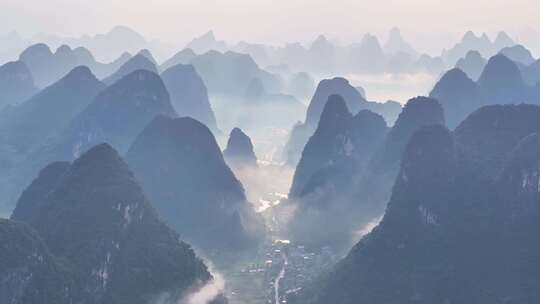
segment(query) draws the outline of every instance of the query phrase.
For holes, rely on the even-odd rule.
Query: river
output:
[[[280,304],[280,283],[283,278],[284,280],[287,264],[288,266],[288,258],[286,253],[285,253],[282,249],[281,254],[283,260],[282,267],[279,273],[274,282],[274,292],[275,304]]]

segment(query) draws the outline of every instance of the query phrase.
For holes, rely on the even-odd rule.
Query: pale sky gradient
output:
[[[241,40],[279,44],[288,41],[309,41],[320,33],[346,40],[356,39],[366,32],[381,34],[396,26],[400,27],[406,37],[418,44],[428,44],[432,42],[450,45],[455,43],[448,38],[458,39],[465,30],[493,33],[503,29],[516,36],[539,29],[540,0],[380,0],[226,0],[91,0],[0,0],[0,35],[15,29],[26,37],[42,31],[67,36],[79,36],[85,33],[92,34],[106,32],[116,25],[126,25],[149,37],[180,45],[212,28],[219,38],[234,42]]]

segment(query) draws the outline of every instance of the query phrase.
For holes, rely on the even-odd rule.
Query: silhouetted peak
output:
[[[240,128],[236,127],[232,129],[230,133],[230,138],[249,138]]]
[[[428,120],[433,120],[433,123],[439,123],[444,125],[444,113],[442,108],[439,102],[435,99],[423,96],[419,96],[411,99],[407,102],[399,116],[397,121],[395,125],[396,127],[404,123],[411,122],[417,122],[417,119],[421,117]]]
[[[189,180],[182,180],[190,185],[193,181],[210,185],[214,177],[218,179],[230,173],[227,179],[233,175],[224,163],[221,151],[210,129],[202,123],[189,117],[172,118],[160,115],[152,120],[136,138],[127,154],[127,158],[136,171],[144,166],[149,171],[148,158],[152,158],[158,155],[162,157],[159,162],[172,164],[178,168],[167,173],[189,176]],[[216,190],[225,185],[230,185],[227,180],[227,184],[212,185]],[[234,177],[232,182],[237,183]]]
[[[473,41],[477,39],[477,36],[471,31],[467,31],[462,38],[461,42],[464,43],[472,42]]]
[[[75,55],[79,60],[79,62],[85,63],[94,62],[95,60],[94,56],[93,55],[87,48],[83,47],[78,47],[74,49],[73,52]]]
[[[97,303],[107,302],[107,298],[120,298],[132,303],[144,303],[150,297],[163,292],[170,292],[175,295],[210,279],[205,267],[188,245],[180,242],[177,234],[161,222],[130,170],[117,151],[108,144],[99,144],[89,149],[73,162],[59,183],[50,187],[34,198],[36,204],[44,204],[40,210],[34,214],[35,220],[30,223],[42,236],[53,253],[67,263],[62,265],[76,278],[77,285],[73,289],[76,294],[75,302],[88,300]],[[135,289],[121,287],[122,284],[140,287]],[[133,272],[133,268],[141,270]]]
[[[196,74],[196,72],[194,66],[190,64],[178,64],[174,65],[163,72],[164,74],[166,73],[185,74],[187,75],[192,74]]]
[[[440,83],[445,83],[468,82],[472,81],[465,72],[458,68],[453,68],[445,73],[441,78],[437,84],[436,86]]]
[[[256,63],[250,55],[236,52],[232,51],[221,52],[216,50],[210,50],[196,57],[199,60],[205,59],[216,60],[228,59],[233,61],[240,67],[247,67],[245,66],[257,67]]]
[[[57,150],[62,153],[64,158],[77,157],[80,153],[101,142],[106,142],[111,144],[120,151],[125,152],[133,140],[148,123],[158,114],[177,116],[171,104],[168,92],[162,80],[156,73],[146,70],[137,70],[125,76],[99,93],[84,111],[77,116],[63,134],[62,142]]]
[[[498,33],[494,41],[495,46],[498,47],[510,46],[514,44],[515,43],[513,40],[506,32],[502,31]]]
[[[186,64],[190,63],[193,58],[197,56],[197,54],[190,48],[184,48],[175,54],[161,65],[161,70],[165,70],[171,67],[172,66],[179,64]]]
[[[74,68],[63,77],[59,82],[72,83],[74,84],[87,81],[99,81],[96,77],[87,66],[78,66]]]
[[[370,110],[362,110],[353,116],[354,120],[359,121],[360,121],[364,124],[372,126],[379,126],[379,129],[382,129],[387,128],[387,124],[383,116]]]
[[[466,53],[465,57],[466,59],[475,60],[479,59],[483,59],[482,55],[476,50],[470,50]]]
[[[130,60],[133,57],[132,54],[126,51],[125,51],[118,57],[111,62],[111,65],[117,66],[121,66],[120,67]]]
[[[126,61],[133,57],[132,54],[126,51],[122,53],[115,61],[124,60]]]
[[[201,138],[206,138],[214,143],[215,141],[214,137],[208,127],[201,122],[197,120],[190,117],[181,117],[173,120],[173,121],[178,127],[178,128],[182,130],[185,136],[188,134],[193,134],[193,136],[197,136]]]
[[[199,39],[210,41],[216,41],[214,32],[212,31],[214,30],[209,30],[209,31],[202,35]]]
[[[339,86],[346,86],[350,85],[349,81],[345,78],[341,77],[335,77],[331,79],[325,79],[320,82],[331,82],[336,85]]]
[[[138,53],[127,61],[125,65],[137,65],[141,66],[145,65],[148,66],[152,66],[154,65],[151,59],[149,59],[148,54],[145,54],[144,50]]]
[[[219,148],[212,133],[208,127],[199,121],[190,117],[185,117],[173,118],[162,115],[158,115],[147,125],[141,134],[153,134],[152,136],[158,138],[166,134],[170,136],[173,141],[177,142],[181,142],[187,145],[191,149],[208,152],[219,151]]]
[[[438,82],[437,82],[430,95],[435,98],[440,97],[438,96],[445,97],[451,93],[455,90],[459,91],[464,90],[470,91],[471,88],[476,86],[473,80],[464,72],[458,68],[453,68],[445,73]]]
[[[488,36],[485,33],[481,33],[483,34],[477,36],[473,31],[467,31],[464,35],[461,41],[461,43],[467,46],[473,46],[478,45],[479,42],[483,44],[487,44],[491,43]]]
[[[112,163],[117,163],[121,162],[121,158],[117,151],[108,143],[101,143],[91,148],[86,152],[81,155],[73,164],[78,164],[97,165],[99,162],[108,160]]]
[[[464,72],[458,68],[454,68],[445,73],[436,84],[430,93],[430,97],[437,99],[441,104],[443,106],[448,126],[451,129],[455,128],[464,118],[483,104],[483,102],[479,95],[478,85]]]
[[[189,64],[176,64],[162,72],[161,77],[166,86],[170,96],[171,103],[177,112],[179,116],[188,116],[198,120],[205,124],[213,131],[218,131],[214,114],[209,101],[207,89],[205,84],[193,65]]]
[[[528,65],[534,62],[535,60],[530,51],[522,45],[519,44],[511,46],[505,47],[500,50],[501,55],[502,54],[511,60],[526,65]]]
[[[485,93],[495,95],[505,88],[510,88],[515,90],[507,93],[511,95],[522,93],[520,90],[524,85],[521,73],[516,63],[511,60],[503,54],[497,54],[489,59],[479,79],[478,84],[487,92]],[[499,94],[499,96],[494,96],[496,100],[507,98],[511,98],[514,96],[507,96]],[[516,100],[499,100],[503,102],[512,102]]]
[[[73,51],[71,47],[67,45],[64,44],[62,45],[56,49],[55,54],[56,55],[61,55],[59,56],[67,55],[71,55]]]
[[[149,60],[155,65],[157,64],[155,59],[151,53],[148,49],[142,49],[136,54],[143,56]]]
[[[420,127],[428,125],[437,124],[445,125],[445,120],[443,108],[438,101],[432,98],[424,97],[417,97],[409,100],[402,110],[396,122],[390,131],[386,139],[386,143],[384,149],[384,156],[382,154],[383,166],[397,166],[400,159],[409,139]]]
[[[188,43],[186,47],[191,48],[198,53],[202,53],[206,52],[210,50],[218,50],[223,51],[228,47],[224,41],[218,41],[215,36],[213,31],[209,31],[201,36],[195,38],[190,42]]]
[[[116,25],[118,26],[114,26],[109,32],[110,33],[120,33],[135,32],[132,29],[126,26],[120,25]]]
[[[131,178],[132,174],[128,167],[119,154],[112,146],[107,143],[102,143],[91,148],[74,161],[69,171],[70,176],[92,179],[96,182],[106,182],[108,177],[122,175]]]
[[[331,79],[324,79],[320,81],[315,91],[315,93],[309,105],[306,116],[306,124],[315,126],[320,118],[325,105],[331,95],[336,94],[340,95],[344,99],[348,109],[353,113],[357,113],[360,109],[365,100],[357,89],[351,85],[347,79],[340,77],[336,77]]]
[[[314,40],[311,46],[311,49],[317,49],[331,47],[332,45],[330,41],[323,35],[321,34]]]
[[[43,43],[39,43],[30,46],[23,51],[20,55],[21,60],[26,61],[27,58],[32,60],[33,59],[34,60],[45,57],[50,57],[48,56],[54,55],[49,47],[49,46]]]
[[[464,72],[472,79],[476,81],[479,77],[483,70],[486,63],[486,61],[478,51],[474,50],[469,50],[464,57],[459,59],[456,63],[455,67],[460,69]]]
[[[234,128],[230,133],[226,148],[223,153],[225,158],[229,161],[233,162],[233,164],[237,164],[256,165],[257,160],[254,151],[252,142],[249,136],[244,133],[240,128]]]
[[[376,36],[369,34],[365,34],[362,39],[361,41],[361,45],[366,48],[368,47],[371,48],[377,49],[381,49],[381,47],[378,39]]]
[[[489,59],[485,69],[483,73],[489,72],[493,73],[500,72],[508,72],[508,71],[517,69],[517,66],[508,57],[503,54],[498,54],[493,56]]]
[[[395,55],[404,54],[411,56],[415,56],[418,54],[410,44],[403,39],[401,32],[396,26],[390,30],[387,40],[385,44],[385,51]]]
[[[144,40],[144,37],[140,34],[134,30],[126,26],[115,26],[106,34],[115,37],[131,37],[135,38],[139,40]]]
[[[189,117],[171,118],[160,116],[153,119],[136,138],[125,157],[160,214],[187,240],[205,248],[209,245],[213,248],[220,247],[239,237],[245,237],[245,231],[231,231],[225,222],[237,208],[242,208],[246,202],[244,193],[241,185],[225,162],[221,151],[214,137],[208,128],[200,122]],[[156,179],[162,179],[163,182],[155,183]]]

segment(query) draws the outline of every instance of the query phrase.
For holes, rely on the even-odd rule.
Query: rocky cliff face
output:
[[[0,302],[5,303],[23,303],[34,304],[47,302],[52,303],[70,303],[75,287],[69,273],[60,260],[53,256],[37,233],[27,225],[22,223],[4,219],[0,219]]]
[[[419,129],[411,138],[406,148],[383,221],[371,233],[364,237],[336,267],[300,293],[298,297],[289,301],[295,303],[415,303],[459,303],[463,302],[490,303],[504,299],[510,303],[536,302],[540,295],[534,288],[538,283],[538,272],[531,266],[537,263],[540,243],[535,236],[539,215],[536,203],[539,197],[538,181],[540,169],[540,138],[534,124],[537,106],[492,106],[482,108],[469,117],[453,134],[441,126],[429,126]],[[488,150],[494,150],[500,164],[499,169],[492,175],[493,153],[481,153],[480,146]],[[487,126],[494,121],[501,125],[501,129]],[[492,149],[494,142],[499,149]],[[476,140],[465,140],[474,136]]]
[[[208,281],[211,277],[203,263],[197,258],[189,246],[178,239],[178,235],[161,222],[126,164],[111,146],[104,144],[93,147],[67,167],[65,163],[54,164],[46,168],[25,192],[20,201],[13,218],[27,223],[35,229],[53,255],[65,261],[74,284],[69,302],[88,303],[114,303],[118,302],[145,303],[153,297],[165,296],[171,300],[181,298],[188,289]]]
[[[369,216],[374,216],[372,206],[363,203],[357,204],[355,198],[359,180],[366,172],[367,167],[374,154],[380,147],[388,131],[385,121],[381,116],[368,110],[362,110],[354,116],[349,112],[343,99],[338,95],[331,95],[323,111],[317,129],[304,148],[301,159],[296,169],[289,195],[290,203],[296,205],[296,212],[289,228],[291,235],[296,241],[317,246],[332,245],[339,247],[351,240],[353,231],[357,230]],[[332,229],[319,229],[330,225]]]

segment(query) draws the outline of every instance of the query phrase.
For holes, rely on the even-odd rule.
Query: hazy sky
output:
[[[494,32],[503,29],[513,33],[519,33],[539,27],[540,0],[453,0],[449,1],[433,0],[325,0],[106,0],[0,0],[0,33],[15,30],[27,36],[40,32],[48,32],[63,35],[78,36],[84,33],[94,34],[107,31],[115,25],[127,25],[149,37],[179,44],[210,29],[214,30],[218,37],[231,41],[246,40],[256,42],[278,43],[295,40],[306,41],[321,33],[344,39],[356,38],[365,32],[382,33],[397,25],[410,39],[418,41],[439,39],[441,43],[450,43],[447,38],[460,36],[466,30]]]

